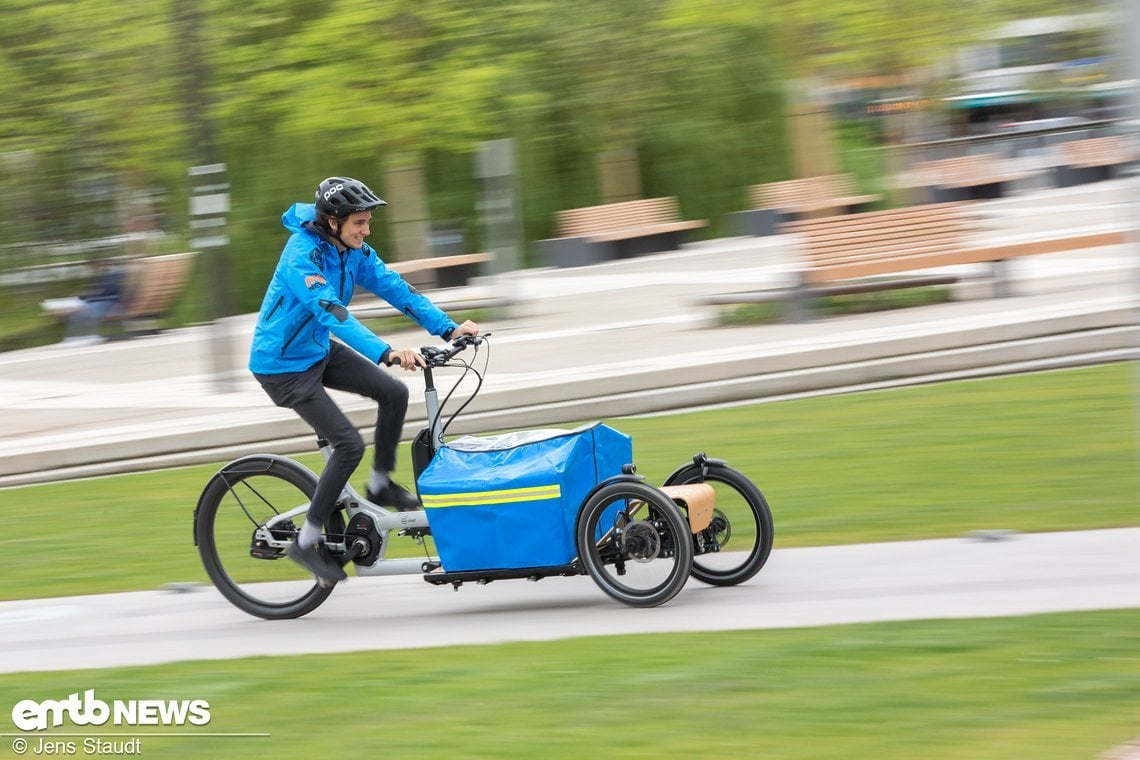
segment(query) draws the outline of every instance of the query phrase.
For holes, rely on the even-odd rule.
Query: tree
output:
[[[165,54],[171,49],[166,27],[143,0],[129,0],[113,3],[48,3],[21,0],[7,10],[9,22],[0,33],[0,120],[6,126],[0,136],[0,152],[31,150],[36,154],[37,183],[56,197],[53,203],[40,205],[34,223],[15,232],[32,238],[83,237],[113,233],[125,223],[118,200],[170,180],[163,172],[166,157],[181,140],[170,110],[171,82]]]
[[[427,163],[434,203],[456,217],[475,215],[471,154],[479,140],[518,137],[528,239],[547,236],[554,211],[598,199],[595,153],[616,148],[638,152],[645,194],[677,194],[688,209],[712,220],[740,206],[743,185],[780,177],[788,171],[782,120],[785,98],[806,78],[846,79],[873,74],[902,75],[943,59],[956,44],[1011,16],[1078,10],[1074,0],[837,0],[823,4],[817,0],[580,0],[571,7],[547,0],[251,0],[244,3],[196,0],[203,53],[209,65],[202,116],[215,125],[217,158],[228,163],[234,202],[230,220],[238,284],[246,309],[259,299],[268,260],[278,253],[280,211],[324,173],[353,170],[366,177],[377,177],[387,157],[402,151],[420,152]],[[118,198],[165,193],[168,232],[184,232],[186,171],[195,142],[181,108],[185,87],[174,12],[184,0],[99,0],[8,0],[0,40],[0,160],[4,210],[25,220],[12,228],[8,239],[90,238],[122,224]],[[33,181],[48,184],[67,200],[42,204],[24,192]]]

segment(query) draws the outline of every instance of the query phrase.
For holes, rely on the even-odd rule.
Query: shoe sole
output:
[[[347,579],[347,575],[343,570],[338,567],[339,577],[326,574],[319,569],[307,563],[298,557],[299,551],[295,549],[296,544],[291,544],[285,555],[294,562],[312,574],[317,583],[323,588],[330,588],[339,582]]]

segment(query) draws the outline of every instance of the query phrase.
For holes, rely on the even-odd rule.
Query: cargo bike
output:
[[[635,473],[630,437],[600,422],[569,430],[531,430],[486,437],[462,436],[445,443],[446,429],[479,392],[490,360],[488,336],[462,336],[445,345],[422,347],[427,427],[412,442],[412,462],[423,510],[393,511],[370,502],[348,485],[321,536],[333,557],[360,576],[419,574],[432,585],[453,585],[588,574],[607,595],[629,606],[650,607],[670,601],[691,577],[710,585],[729,586],[751,579],[766,563],[773,544],[773,519],[765,498],[753,482],[725,462],[700,453],[674,471],[659,488]],[[285,556],[302,523],[317,482],[317,474],[292,458],[270,454],[253,454],[227,463],[207,482],[194,511],[194,540],[210,579],[226,599],[245,612],[266,619],[296,618],[315,610],[333,592]],[[474,390],[446,421],[442,411],[469,372],[478,380]],[[463,370],[441,403],[435,383],[435,372],[446,367]],[[331,451],[325,442],[317,441],[326,460]],[[485,347],[482,368],[475,367],[480,348]],[[460,355],[469,348],[476,357],[469,362]],[[406,543],[408,550],[394,551],[397,543]]]

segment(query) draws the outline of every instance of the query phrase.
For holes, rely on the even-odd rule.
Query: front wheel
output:
[[[742,583],[757,574],[767,561],[773,546],[774,528],[770,508],[761,492],[746,476],[722,463],[708,460],[683,467],[671,475],[665,486],[705,483],[713,487],[716,495],[716,506],[711,525],[694,536],[695,552],[692,575],[699,580],[712,585],[727,586]]]
[[[194,514],[195,540],[204,566],[212,582],[227,600],[249,614],[266,619],[284,619],[300,617],[317,608],[333,591],[318,584],[309,572],[284,555],[303,523],[318,480],[314,473],[293,460],[269,455],[256,455],[231,462],[214,476],[203,491]],[[325,538],[340,540],[344,532],[343,516],[338,509],[325,527]]]
[[[603,485],[590,496],[579,511],[576,527],[576,544],[580,560],[588,573],[607,595],[630,606],[643,607],[657,606],[671,600],[686,583],[692,569],[693,545],[686,519],[674,502],[658,490],[641,482],[630,480]]]

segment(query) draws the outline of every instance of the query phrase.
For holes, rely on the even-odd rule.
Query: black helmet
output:
[[[351,178],[341,177],[330,177],[321,182],[315,193],[317,210],[336,218],[342,218],[354,212],[369,210],[387,204],[362,182]]]

